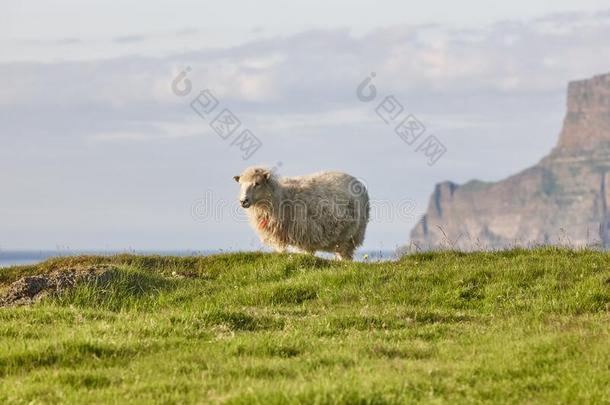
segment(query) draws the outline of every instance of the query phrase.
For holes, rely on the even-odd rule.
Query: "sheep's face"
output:
[[[234,180],[240,184],[240,194],[239,198],[240,204],[243,208],[248,208],[254,205],[265,203],[270,201],[271,193],[271,173],[269,170],[258,168],[249,168],[241,176],[234,176]]]

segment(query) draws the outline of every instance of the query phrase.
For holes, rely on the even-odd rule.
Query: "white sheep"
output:
[[[364,240],[366,227],[369,219],[369,197],[365,185],[354,177],[340,172],[324,172],[303,176],[289,178],[285,177],[279,178],[270,170],[260,167],[250,167],[245,170],[242,175],[233,177],[240,185],[240,205],[246,209],[252,226],[259,235],[261,242],[283,252],[289,247],[293,247],[303,252],[313,254],[317,251],[334,252],[339,259],[352,259],[354,251]]]

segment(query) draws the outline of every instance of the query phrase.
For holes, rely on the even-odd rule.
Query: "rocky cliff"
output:
[[[610,185],[610,73],[590,79],[570,83],[568,89],[567,112],[557,146],[536,165],[499,182],[489,183],[474,180],[462,185],[446,182],[436,185],[426,213],[411,233],[412,246],[424,249],[439,247],[451,247],[468,250],[556,243],[578,246],[599,244],[608,247]]]

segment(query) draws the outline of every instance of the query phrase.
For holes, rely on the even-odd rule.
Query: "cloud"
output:
[[[87,140],[93,142],[137,142],[161,140],[176,139],[200,136],[207,134],[211,131],[199,117],[194,114],[192,116],[178,122],[171,122],[161,121],[157,122],[152,119],[141,122],[131,122],[130,126],[135,129],[128,130],[112,129],[104,131],[92,131],[86,135]]]
[[[563,88],[567,80],[610,70],[610,18],[607,13],[591,14],[558,14],[525,22],[500,22],[477,30],[438,25],[394,27],[379,29],[360,37],[353,37],[347,30],[309,31],[294,36],[257,41],[238,47],[195,52],[160,58],[126,57],[102,61],[47,64],[0,65],[0,69],[18,83],[7,82],[9,96],[0,96],[0,105],[14,102],[15,86],[32,101],[55,104],[57,99],[125,106],[143,103],[172,103],[176,101],[168,85],[177,72],[188,64],[192,69],[191,80],[198,86],[212,89],[221,97],[229,99],[248,109],[257,109],[260,104],[277,107],[282,110],[315,108],[322,110],[351,101],[353,89],[360,79],[371,71],[375,71],[381,81],[395,93],[428,94],[441,90],[446,96],[467,92],[513,92],[556,91]],[[119,42],[128,43],[144,41],[145,37],[139,34],[114,38]]]
[[[146,37],[142,35],[127,35],[125,36],[121,36],[114,38],[113,42],[121,44],[134,43],[141,42],[147,39],[146,38]]]
[[[151,139],[151,135],[146,133],[140,132],[132,132],[118,131],[116,132],[110,132],[96,133],[89,136],[89,139],[93,141],[99,141],[103,142],[114,141],[147,141]]]
[[[4,77],[3,90],[0,94],[0,125],[26,132],[47,131],[54,128],[47,123],[26,118],[36,111],[37,116],[45,116],[65,134],[82,125],[80,136],[101,132],[97,139],[147,139],[153,135],[149,126],[140,131],[151,118],[174,124],[191,118],[193,113],[185,99],[176,96],[171,89],[172,80],[188,65],[191,69],[188,78],[194,87],[192,97],[203,88],[211,90],[227,109],[273,133],[298,129],[305,130],[341,125],[347,111],[362,111],[355,100],[355,87],[371,72],[376,72],[376,85],[382,95],[395,94],[412,112],[437,117],[439,122],[451,122],[451,116],[471,117],[478,114],[477,110],[488,111],[490,99],[500,100],[518,97],[543,98],[550,94],[562,97],[567,81],[610,71],[610,13],[575,13],[554,15],[528,21],[503,21],[474,30],[442,25],[398,26],[378,29],[356,38],[346,30],[314,30],[283,38],[260,40],[236,47],[205,50],[157,58],[133,56],[85,62],[33,63],[0,64],[0,77]],[[144,41],[142,35],[115,38],[126,43]],[[350,112],[353,124],[370,119],[355,116]],[[444,113],[450,118],[439,118]]]
[[[83,41],[81,39],[75,38],[63,38],[55,42],[60,45],[75,45],[82,44]]]
[[[190,27],[192,28],[187,28],[179,30],[174,31],[173,33],[177,36],[187,36],[194,35],[200,33],[200,30],[196,28]]]

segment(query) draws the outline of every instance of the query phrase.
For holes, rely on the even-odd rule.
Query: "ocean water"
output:
[[[24,265],[33,264],[44,261],[48,258],[53,256],[54,252],[57,256],[57,252],[35,251],[0,251],[0,268],[5,267],[17,265]]]
[[[228,252],[224,250],[178,251],[130,251],[126,250],[120,251],[56,251],[34,250],[24,250],[22,251],[0,251],[0,268],[21,265],[26,265],[39,263],[54,257],[63,257],[87,254],[96,255],[112,255],[125,253],[147,255],[153,254],[157,255],[178,256],[182,257],[195,256],[202,256]],[[384,261],[396,259],[396,255],[393,251],[377,250],[363,250],[356,252],[355,259],[360,261],[364,259],[365,255],[368,255],[367,261]],[[333,255],[322,254],[318,255],[330,259]]]
[[[0,268],[18,265],[23,265],[36,264],[55,257],[65,257],[83,255],[103,255],[107,256],[127,253],[131,254],[150,255],[157,255],[178,256],[182,257],[200,255],[208,255],[221,252],[220,250],[212,251],[213,250],[203,251],[165,251],[161,250],[149,251],[121,250],[114,251],[104,250],[76,250],[72,251],[60,250],[22,250],[20,251],[0,251]]]

